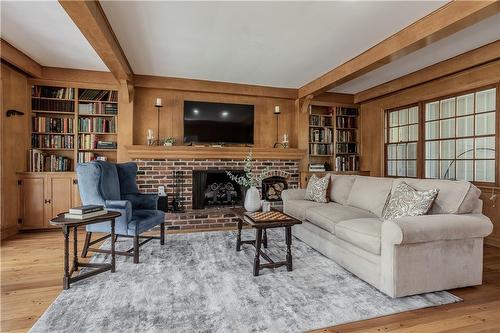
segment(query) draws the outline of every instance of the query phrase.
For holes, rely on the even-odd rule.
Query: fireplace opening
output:
[[[285,178],[280,176],[272,176],[262,180],[262,193],[265,200],[273,202],[276,201],[281,201],[281,191],[288,189],[288,184]]]
[[[192,209],[200,209],[212,207],[231,206],[242,204],[243,190],[241,186],[229,178],[225,170],[193,170]],[[235,175],[241,175],[245,173],[242,171],[230,171]]]

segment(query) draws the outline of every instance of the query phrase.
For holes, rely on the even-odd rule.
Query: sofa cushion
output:
[[[357,176],[349,175],[337,175],[331,174],[330,179],[330,200],[344,205],[347,203],[347,200],[350,193],[355,180]]]
[[[316,207],[327,205],[323,203],[319,203],[312,201],[297,199],[299,200],[287,200],[284,204],[283,209],[284,213],[288,214],[300,220],[304,220],[307,208]]]
[[[335,235],[339,238],[371,253],[379,255],[381,252],[381,237],[382,221],[377,218],[362,218],[358,219],[353,219],[340,222],[335,225]]]
[[[319,207],[310,208],[306,210],[305,219],[311,223],[335,235],[335,225],[342,221],[359,218],[376,217],[373,213],[357,208],[348,206],[344,206],[337,203],[329,203]]]
[[[352,187],[351,191],[347,200],[348,205],[363,209],[373,213],[377,216],[381,218],[383,210],[392,187],[393,179],[391,178],[384,178],[361,176],[357,176]]]

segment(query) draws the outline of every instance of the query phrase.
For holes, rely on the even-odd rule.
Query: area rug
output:
[[[396,299],[392,299],[361,280],[294,237],[292,249],[294,270],[288,273],[284,266],[273,270],[264,269],[259,277],[253,277],[252,272],[254,249],[251,245],[244,245],[241,252],[235,252],[236,231],[168,235],[165,246],[160,246],[158,241],[152,241],[141,248],[140,264],[134,265],[130,257],[117,256],[117,273],[107,272],[73,284],[69,290],[63,291],[32,328],[30,332],[299,332],[432,306],[458,302],[459,298],[447,292],[438,292]],[[285,258],[284,234],[274,231],[269,233],[269,251],[272,257]],[[123,250],[132,244],[127,239],[117,241],[117,246]],[[96,254],[92,260],[99,263],[107,259],[107,255]],[[245,238],[253,237],[251,230],[243,230]]]

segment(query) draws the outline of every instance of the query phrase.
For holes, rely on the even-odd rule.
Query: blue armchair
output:
[[[165,213],[157,209],[157,194],[143,194],[139,192],[136,182],[137,165],[133,163],[116,164],[100,161],[94,161],[89,163],[78,164],[76,169],[81,200],[83,205],[95,204],[105,206],[106,210],[117,211],[123,214],[115,221],[115,232],[117,236],[133,238],[133,247],[127,251],[114,251],[119,255],[133,256],[135,264],[139,262],[139,247],[152,239],[160,239],[160,244],[164,245],[164,234],[165,226],[164,221]],[[110,222],[88,225],[86,229],[86,237],[81,257],[86,257],[88,251],[106,253],[110,251],[89,247],[94,244],[110,237]],[[146,236],[141,236],[142,233],[151,229],[160,224],[160,237]],[[109,234],[93,241],[91,239],[93,232],[107,233]]]

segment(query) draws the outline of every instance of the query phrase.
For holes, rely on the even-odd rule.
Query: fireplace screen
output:
[[[278,176],[273,176],[262,180],[262,191],[264,199],[268,201],[281,201],[281,192],[289,187],[285,178]]]
[[[242,198],[242,190],[240,185],[230,179],[224,170],[217,170],[199,171],[197,170],[193,172],[193,189],[192,196],[193,200],[192,204],[194,209],[200,209],[208,207],[219,206],[236,205],[241,204]],[[242,174],[242,171],[236,171],[232,174]]]

